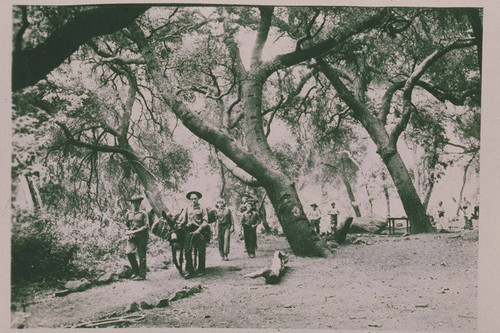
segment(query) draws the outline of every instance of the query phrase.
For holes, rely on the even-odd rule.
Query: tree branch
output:
[[[67,139],[67,142],[75,146],[85,148],[90,150],[102,152],[117,153],[121,154],[128,158],[132,157],[136,157],[134,153],[131,151],[122,147],[105,145],[92,144],[75,139],[66,125],[58,121],[54,121],[62,130]]]
[[[148,42],[145,37],[143,32],[137,24],[132,24],[129,28],[130,34],[134,41],[138,46],[142,53],[146,61],[148,70],[157,89],[163,101],[171,110],[193,134],[206,141],[214,146],[233,161],[240,167],[254,176],[265,174],[267,167],[261,164],[254,155],[250,154],[241,146],[225,131],[218,126],[203,118],[193,112],[183,103],[181,99],[168,89],[170,85],[166,78],[162,74],[159,63],[156,57],[154,49]]]
[[[147,5],[121,5],[119,6],[103,6],[80,13],[61,27],[55,30],[48,38],[33,49],[14,49],[13,53],[12,76],[12,89],[15,91],[36,83],[56,68],[68,57],[77,50],[80,46],[91,38],[102,35],[113,33],[128,25],[135,19],[146,11],[151,6]]]
[[[225,156],[216,150],[216,154],[219,161],[228,171],[230,171],[233,176],[243,183],[248,186],[255,187],[259,187],[263,185],[257,180],[242,169],[238,167],[235,163]]]
[[[254,66],[260,63],[261,59],[262,51],[268,36],[271,25],[274,7],[259,7],[260,15],[261,13],[261,18],[257,34],[256,44],[252,51],[251,62],[251,66]]]
[[[443,48],[433,52],[418,65],[408,79],[407,79],[403,88],[403,112],[400,120],[393,129],[390,135],[390,141],[395,144],[397,142],[400,135],[405,129],[410,119],[411,113],[414,108],[411,99],[413,88],[428,68],[431,66],[442,57],[453,50],[469,47],[475,44],[468,40],[459,40]]]
[[[437,99],[442,102],[448,101],[454,105],[459,106],[463,106],[466,99],[480,93],[480,90],[478,89],[466,91],[460,94],[461,96],[460,98],[455,96],[450,92],[444,91],[443,89],[436,87],[425,81],[418,80],[415,85],[420,87],[424,89],[434,96]],[[383,97],[382,101],[382,105],[378,117],[382,124],[386,124],[387,118],[389,113],[393,95],[399,90],[405,86],[406,81],[399,81],[394,83],[388,88]]]
[[[312,58],[320,57],[351,37],[366,30],[374,28],[384,23],[390,16],[390,12],[388,8],[383,8],[376,14],[353,23],[343,29],[332,37],[321,42],[306,49],[296,51],[278,56],[273,60],[263,65],[265,74],[269,75],[281,68],[292,66]]]

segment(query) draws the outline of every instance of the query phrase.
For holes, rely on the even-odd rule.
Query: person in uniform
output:
[[[329,217],[330,215],[331,232],[334,233],[336,232],[338,224],[338,218],[339,212],[336,208],[336,206],[335,202],[332,202],[331,204],[331,208],[328,212]]]
[[[244,194],[241,198],[241,203],[237,211],[238,216],[238,220],[239,222],[237,226],[238,230],[238,236],[239,240],[244,240],[243,231],[243,227],[241,224],[241,219],[244,213],[247,209],[247,203],[250,198],[248,195]]]
[[[320,227],[321,213],[319,209],[318,210],[318,205],[315,203],[314,203],[310,205],[312,209],[309,213],[309,220],[314,229],[319,236],[320,233]]]
[[[191,191],[186,194],[186,198],[191,202],[183,211],[180,216],[179,225],[186,229],[186,236],[184,246],[184,250],[186,261],[186,273],[185,278],[190,278],[195,277],[196,273],[200,276],[205,274],[206,252],[206,246],[211,236],[210,228],[208,222],[207,211],[200,205],[199,201],[202,197],[201,193],[197,191]],[[193,262],[193,251],[195,245],[198,250],[198,263],[197,272],[195,272],[195,268]]]
[[[136,280],[144,280],[146,277],[147,266],[146,265],[146,257],[148,237],[149,237],[148,230],[147,215],[145,211],[140,209],[143,198],[142,196],[134,196],[129,200],[133,206],[133,209],[127,213],[126,218],[127,234],[126,253],[133,271],[132,278]],[[139,259],[139,265],[137,262],[136,253]]]
[[[255,253],[257,246],[257,238],[256,229],[260,221],[258,213],[255,208],[255,201],[250,199],[246,202],[246,208],[241,217],[241,224],[243,229],[243,233],[246,251],[250,258],[255,258]]]
[[[231,210],[226,206],[225,200],[221,198],[217,201],[216,206],[216,217],[217,229],[218,233],[217,236],[219,251],[222,260],[227,261],[230,250],[230,234],[234,229],[233,218]]]

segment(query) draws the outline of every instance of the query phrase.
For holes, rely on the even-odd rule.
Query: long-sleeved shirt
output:
[[[216,220],[219,226],[231,226],[233,223],[233,219],[231,210],[226,207],[222,209],[216,209]]]
[[[127,228],[131,231],[135,231],[141,229],[141,231],[137,231],[136,235],[143,234],[147,233],[147,215],[145,211],[141,210],[137,211],[131,211],[127,212],[126,217],[126,224]]]
[[[245,211],[242,215],[241,219],[241,223],[242,225],[255,226],[259,224],[260,222],[260,218],[256,210],[249,210],[249,211]]]
[[[179,223],[182,225],[194,225],[198,226],[198,227],[204,223],[207,223],[208,220],[207,211],[199,205],[194,207],[192,206],[186,207],[179,217]]]
[[[321,219],[321,211],[318,209],[314,210],[309,211],[309,217],[308,215],[309,220],[317,220]]]

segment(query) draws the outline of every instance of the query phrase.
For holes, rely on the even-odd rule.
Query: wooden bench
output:
[[[409,219],[406,217],[389,217],[387,218],[387,222],[389,233],[390,234],[395,234],[395,231],[396,221],[405,221],[406,223],[406,232],[409,233],[410,233],[411,226],[410,223]]]

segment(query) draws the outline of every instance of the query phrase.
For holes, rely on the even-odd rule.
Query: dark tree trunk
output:
[[[432,194],[432,192],[434,188],[435,182],[431,180],[429,180],[429,182],[427,190],[425,194],[424,201],[423,200],[423,205],[426,211],[427,211],[429,202]]]
[[[307,219],[293,183],[286,183],[286,180],[272,180],[264,186],[274,208],[285,235],[295,255],[310,256],[324,256],[324,252],[319,237],[315,232]]]
[[[262,97],[263,85],[267,77],[259,74],[259,70],[255,70],[252,76],[243,85],[243,98],[246,112],[244,119],[244,129],[249,150],[259,161],[263,171],[253,174],[263,185],[276,213],[285,235],[294,253],[303,256],[323,256],[324,252],[319,242],[319,237],[314,231],[305,214],[294,184],[287,175],[285,175],[280,164],[273,154],[267,142],[262,123]],[[251,170],[254,172],[259,170]]]
[[[359,207],[356,203],[354,194],[350,183],[344,171],[342,171],[342,178],[348,194],[349,198],[351,202],[352,207],[355,213],[356,217],[361,217],[361,213]]]
[[[411,223],[411,232],[413,233],[428,232],[433,231],[429,223],[426,215],[426,211],[419,198],[406,167],[402,159],[397,151],[394,151],[394,153],[388,156],[383,160],[393,180],[399,195],[405,211]]]
[[[264,195],[261,200],[258,209],[257,209],[263,225],[265,232],[269,234],[272,233],[272,230],[267,220],[267,213],[265,207],[265,203],[266,195]]]
[[[386,181],[386,177],[385,173],[382,173],[383,187],[384,194],[386,201],[387,212],[387,216],[391,216],[390,201],[390,199],[388,187]]]
[[[39,198],[37,191],[35,187],[35,183],[34,185],[30,178],[30,177],[26,175],[25,178],[25,179],[27,183],[30,194],[31,200],[32,198],[33,206],[35,211],[39,210],[43,210],[43,205],[41,201],[41,198]]]
[[[145,195],[152,207],[154,212],[157,217],[161,216],[162,211],[168,214],[170,212],[168,208],[165,204],[162,198],[162,186],[159,181],[155,178],[142,162],[139,157],[134,154],[130,154],[132,155],[127,156],[129,162],[133,170],[136,174],[139,181],[144,187]]]
[[[365,188],[367,193],[368,199],[370,210],[370,214],[372,217],[373,213],[373,197],[372,197],[368,188],[368,186],[365,182]]]

